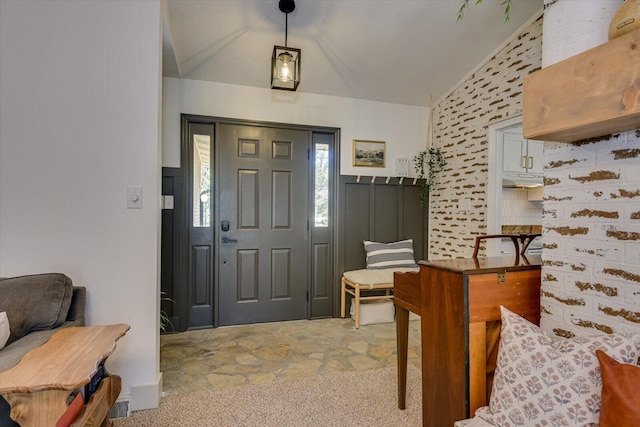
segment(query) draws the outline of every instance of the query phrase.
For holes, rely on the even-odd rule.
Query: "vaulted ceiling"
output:
[[[492,53],[513,33],[542,9],[543,0],[513,0],[509,22],[505,22],[503,0],[485,0],[478,5],[472,0],[461,21],[455,21],[462,0],[297,0],[295,9],[288,17],[288,46],[302,49],[302,77],[298,92],[338,96],[409,105],[429,106],[431,97],[437,100]],[[164,54],[163,75],[168,76],[265,88],[270,88],[271,55],[274,45],[284,45],[285,31],[285,14],[278,9],[278,0],[168,0],[164,27]]]

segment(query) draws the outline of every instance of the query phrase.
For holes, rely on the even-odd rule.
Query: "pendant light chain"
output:
[[[287,47],[288,31],[288,13],[285,13],[285,47]]]

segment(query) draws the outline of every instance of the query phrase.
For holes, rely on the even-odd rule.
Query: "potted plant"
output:
[[[168,314],[165,310],[161,309],[160,312],[160,332],[167,333],[167,327],[170,326],[172,331],[174,329],[173,325]],[[162,291],[160,300],[162,305],[163,301],[174,303],[173,299],[166,297],[167,293]]]
[[[415,156],[413,160],[416,173],[418,178],[422,180],[419,202],[421,207],[425,207],[428,202],[428,196],[431,188],[436,182],[437,174],[442,171],[446,163],[440,148],[431,147],[426,150],[421,152]]]

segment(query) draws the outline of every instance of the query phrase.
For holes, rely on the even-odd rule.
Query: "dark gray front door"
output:
[[[308,274],[309,160],[310,131],[227,124],[221,124],[219,128],[220,164],[219,184],[220,192],[219,217],[221,222],[216,226],[219,240],[219,325],[228,325],[301,319],[308,318]]]

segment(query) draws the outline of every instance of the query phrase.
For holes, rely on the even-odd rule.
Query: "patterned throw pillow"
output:
[[[495,425],[504,427],[513,426],[586,426],[598,424],[601,401],[602,379],[595,350],[601,349],[620,362],[636,364],[640,342],[638,334],[613,334],[565,339],[550,335],[525,319],[501,307],[502,327],[497,364],[490,401],[490,411]]]
[[[366,254],[367,269],[376,269],[406,267],[416,267],[417,265],[414,258],[413,241],[412,239],[405,240],[389,243],[388,244],[369,241],[363,241]]]

